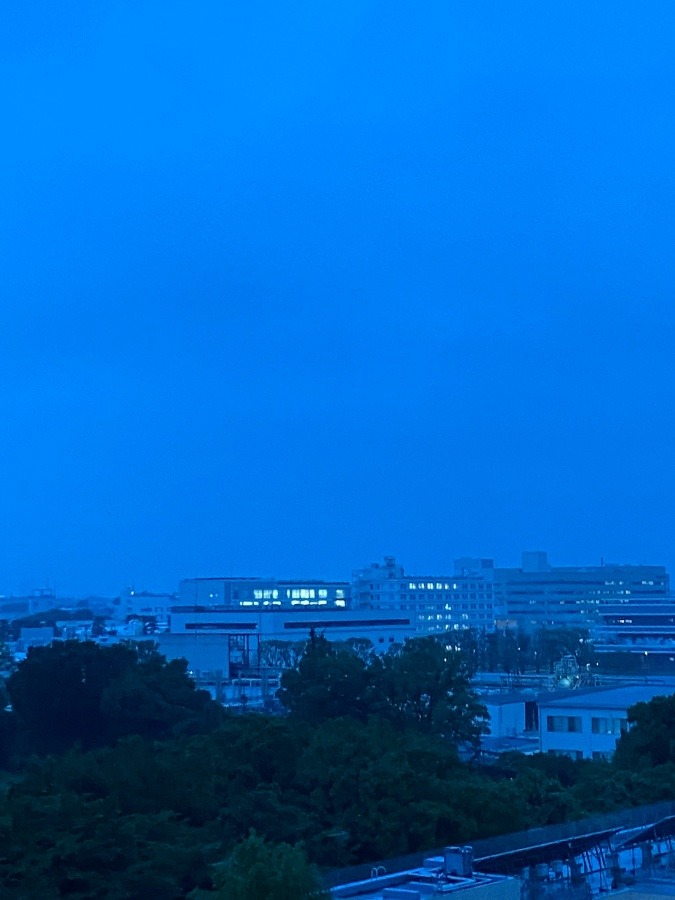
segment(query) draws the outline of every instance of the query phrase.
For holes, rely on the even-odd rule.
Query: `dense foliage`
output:
[[[323,636],[313,636],[296,668],[286,671],[282,677],[281,700],[294,716],[311,724],[318,724],[328,719],[347,716],[366,722],[371,716],[378,716],[402,728],[441,735],[455,746],[462,744],[478,749],[481,735],[487,730],[487,714],[471,688],[469,671],[461,652],[432,637],[409,640],[403,646],[395,645],[384,655],[329,643]]]
[[[6,759],[13,758],[0,799],[0,896],[10,898],[173,898],[252,897],[261,885],[281,900],[282,890],[265,882],[271,859],[278,870],[291,873],[302,898],[316,896],[316,874],[306,861],[327,868],[363,862],[675,797],[675,717],[672,703],[657,701],[632,709],[633,731],[621,738],[615,764],[515,755],[501,761],[499,768],[483,769],[460,762],[454,744],[466,739],[465,709],[475,709],[479,728],[482,719],[469,686],[464,663],[435,641],[414,641],[378,660],[364,647],[333,647],[316,638],[299,658],[296,674],[285,676],[282,695],[290,714],[282,716],[226,714],[193,686],[182,664],[168,664],[152,650],[64,644],[31,654],[7,683],[14,712],[5,712]],[[83,704],[92,727],[67,714],[68,700]],[[42,727],[37,704],[47,704]],[[52,754],[27,760],[23,752]],[[50,739],[46,722],[58,732]]]
[[[214,726],[222,719],[222,709],[204,691],[197,691],[186,673],[187,667],[184,660],[167,661],[148,644],[132,647],[124,644],[102,647],[92,642],[58,641],[49,646],[31,648],[26,659],[8,679],[7,685],[20,742],[19,750],[39,753],[60,752],[78,744],[84,749],[105,746],[126,735],[138,734],[151,739],[164,739],[185,730],[202,731]]]

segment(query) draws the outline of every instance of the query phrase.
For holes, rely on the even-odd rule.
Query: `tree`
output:
[[[282,673],[281,687],[277,695],[286,708],[297,718],[314,723],[341,716],[350,716],[364,720],[371,709],[369,690],[371,679],[366,662],[345,646],[332,644],[322,635],[317,636],[313,633],[296,668]]]
[[[654,697],[651,701],[638,703],[628,709],[628,721],[631,729],[621,736],[617,744],[614,760],[616,767],[630,769],[638,767],[651,767],[675,761],[675,695]]]
[[[272,900],[322,900],[329,895],[322,889],[317,870],[308,864],[303,849],[285,843],[277,844],[269,843],[252,831],[248,838],[235,846],[223,864],[217,868],[217,873],[214,879],[217,889],[216,896],[222,900],[251,900],[255,898],[268,898]]]
[[[27,752],[47,753],[64,751],[78,742],[86,749],[110,744],[127,734],[139,734],[149,738],[162,739],[183,730],[208,730],[222,721],[224,712],[205,692],[197,690],[187,675],[185,660],[168,662],[152,648],[143,645],[139,648],[121,644],[103,648],[93,642],[57,641],[48,646],[30,649],[27,658],[8,679],[7,686],[19,732]]]
[[[487,710],[477,700],[462,653],[445,645],[445,641],[434,636],[407,640],[402,647],[393,648],[384,656],[380,681],[380,688],[390,711],[400,723],[413,726],[424,732],[441,734],[455,745],[466,744],[477,750],[482,734],[487,732]]]

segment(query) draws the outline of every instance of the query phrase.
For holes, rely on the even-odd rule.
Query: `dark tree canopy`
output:
[[[655,696],[651,701],[639,703],[628,709],[628,720],[631,726],[629,731],[621,736],[618,742],[614,760],[616,767],[632,769],[656,766],[675,762],[675,696]]]
[[[441,734],[454,744],[467,743],[476,748],[486,728],[486,710],[478,701],[470,683],[469,671],[462,653],[446,646],[443,640],[433,637],[409,639],[403,646],[394,646],[382,657],[345,645],[333,645],[320,635],[309,641],[296,669],[283,673],[279,698],[293,716],[313,724],[345,715],[364,722],[371,716],[380,716],[401,727],[410,727],[423,732]]]
[[[205,730],[222,720],[222,708],[212,701],[206,692],[198,691],[187,675],[185,660],[168,661],[153,649],[119,644],[104,648],[92,642],[57,641],[46,647],[32,648],[7,683],[18,730],[27,751],[41,753],[60,752],[78,743],[85,749],[106,745],[130,733],[156,739],[164,739],[182,730]]]

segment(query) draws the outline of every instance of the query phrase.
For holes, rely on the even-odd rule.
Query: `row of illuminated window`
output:
[[[239,601],[240,607],[258,607],[260,606],[267,607],[271,606],[278,607],[282,605],[282,600],[267,600],[261,601],[257,600],[251,601]],[[291,601],[291,606],[323,606],[328,605],[328,600],[324,599],[295,599]],[[332,602],[334,606],[344,608],[346,605],[346,600],[342,599],[336,599]]]
[[[315,599],[327,599],[329,595],[328,589],[323,588],[295,588],[286,590],[286,599],[308,600]],[[279,589],[254,589],[253,594],[255,600],[277,600],[279,596]],[[338,599],[344,599],[345,595],[344,589],[335,589],[335,597]]]
[[[417,590],[429,590],[444,591],[461,589],[474,591],[482,589],[483,585],[473,583],[460,585],[454,581],[452,584],[444,582],[408,582],[408,589],[412,591]],[[373,589],[372,584],[370,589]]]
[[[474,613],[473,617],[466,613],[462,613],[459,616],[445,615],[438,613],[434,615],[428,614],[419,614],[417,618],[421,621],[442,621],[446,620],[451,621],[455,618],[459,618],[463,621],[468,621],[471,619],[483,619],[492,621],[492,617],[487,614],[481,613],[476,616]]]

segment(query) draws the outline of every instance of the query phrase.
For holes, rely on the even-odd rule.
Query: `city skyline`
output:
[[[473,562],[494,564],[494,571],[529,571],[524,564],[524,556],[543,556],[549,569],[554,572],[568,568],[573,571],[588,569],[623,567],[662,567],[670,576],[671,568],[659,560],[622,560],[601,558],[597,561],[587,560],[576,563],[562,562],[545,550],[530,549],[519,552],[517,560],[501,560],[484,554],[468,556],[454,554],[438,566],[412,566],[405,558],[388,554],[352,565],[347,560],[340,570],[327,571],[318,565],[313,569],[298,571],[284,570],[280,572],[268,570],[250,571],[234,568],[228,571],[222,566],[211,571],[195,573],[182,572],[173,584],[160,576],[152,582],[146,582],[133,578],[106,591],[86,586],[80,590],[70,590],[48,580],[38,583],[32,583],[27,579],[20,580],[18,589],[6,589],[0,583],[0,597],[36,595],[43,591],[53,592],[56,597],[79,599],[87,597],[115,597],[128,590],[138,593],[177,594],[182,581],[218,579],[267,580],[282,582],[320,581],[353,583],[354,579],[373,565],[384,570],[389,559],[405,572],[405,577],[438,576],[451,576],[457,573],[457,564]]]

